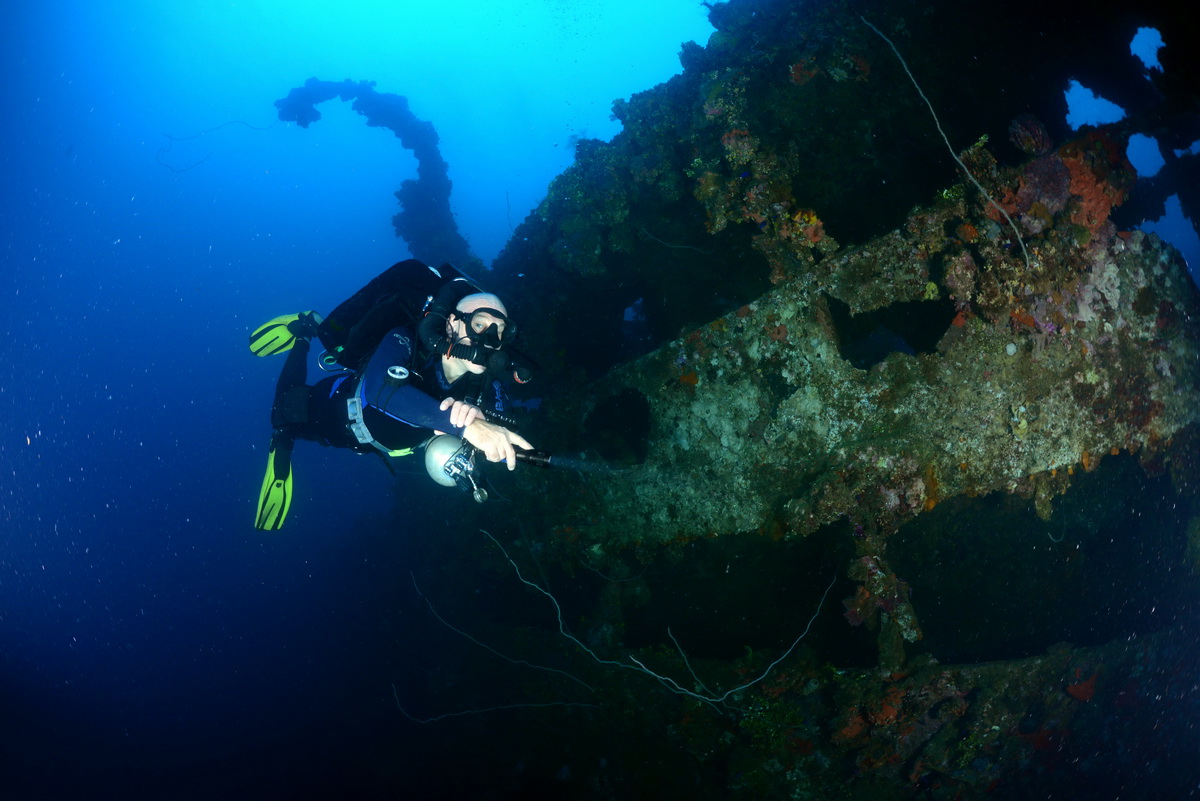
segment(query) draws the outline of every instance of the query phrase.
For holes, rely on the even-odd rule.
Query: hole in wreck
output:
[[[645,463],[647,457],[651,420],[650,405],[644,394],[635,389],[628,388],[600,402],[588,415],[583,424],[584,437],[589,447],[603,460],[611,464],[625,466]]]
[[[911,354],[935,352],[938,343],[949,327],[955,315],[954,303],[948,298],[926,301],[910,301],[898,302],[870,312],[852,314],[847,304],[829,295],[825,295],[837,338],[840,355],[856,368],[867,370],[894,352]]]
[[[907,525],[888,540],[887,558],[897,574],[910,585],[912,605],[925,636],[919,647],[946,663],[1013,659],[1041,653],[1057,642],[1088,646],[1152,632],[1194,616],[1196,581],[1186,562],[1188,503],[1175,493],[1168,476],[1148,477],[1131,455],[1106,457],[1093,473],[1076,473],[1067,494],[1054,498],[1051,519],[1043,521],[1035,514],[1032,500],[997,492],[981,498],[952,498]]]

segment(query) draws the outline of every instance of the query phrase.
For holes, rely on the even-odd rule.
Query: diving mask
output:
[[[483,307],[468,313],[459,312],[466,325],[466,337],[473,346],[487,348],[493,350],[500,350],[506,342],[510,341],[515,333],[515,325],[498,309]]]

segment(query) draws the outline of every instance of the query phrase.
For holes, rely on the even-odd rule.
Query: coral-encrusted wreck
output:
[[[1161,460],[1170,439],[1200,415],[1197,292],[1176,252],[1140,232],[1118,232],[1092,199],[1113,194],[1113,184],[1129,178],[1119,146],[1096,133],[1014,171],[998,171],[982,149],[967,155],[1009,209],[1029,241],[1030,263],[1024,261],[1010,230],[960,185],[946,192],[949,198],[914,213],[901,230],[816,262],[803,244],[779,242],[781,270],[793,275],[768,294],[613,372],[559,403],[559,428],[611,436],[637,436],[587,425],[616,404],[624,427],[640,409],[646,425],[645,461],[612,480],[595,482],[599,498],[587,495],[561,501],[602,541],[667,540],[771,527],[799,536],[845,516],[866,527],[890,530],[949,496],[1002,491],[1033,495],[1048,516],[1052,497],[1068,489],[1074,469],[1090,470],[1106,455],[1127,450],[1150,462]],[[919,352],[887,323],[886,311],[902,304],[915,336],[944,331],[929,352]],[[851,350],[873,338],[898,349],[864,370],[854,365]],[[1043,193],[1031,190],[1041,173],[1066,172],[1068,159],[1081,167]],[[610,513],[619,508],[640,525]],[[1096,171],[1084,159],[1099,159]]]
[[[555,396],[544,441],[551,447],[592,451],[622,463],[619,472],[590,479],[587,493],[573,474],[541,476],[524,483],[553,524],[569,525],[583,544],[599,553],[751,531],[798,538],[843,520],[857,533],[859,549],[883,568],[885,539],[908,521],[951,498],[1001,492],[1032,499],[1038,515],[1049,520],[1055,497],[1068,492],[1077,472],[1092,471],[1109,455],[1131,454],[1153,472],[1172,462],[1172,442],[1200,417],[1200,297],[1178,254],[1151,235],[1118,230],[1109,216],[1137,179],[1125,157],[1126,134],[1118,129],[1091,130],[1051,151],[1040,123],[1026,118],[1013,124],[1013,141],[1030,155],[1016,167],[1001,167],[983,142],[962,153],[962,161],[989,194],[983,197],[965,178],[910,215],[898,229],[854,247],[838,248],[813,211],[803,208],[784,191],[800,161],[781,171],[779,155],[738,127],[719,137],[722,156],[693,176],[693,195],[708,208],[708,230],[718,232],[734,219],[755,224],[753,247],[766,261],[774,289],[586,385]],[[847,55],[845,81],[867,80],[860,60]],[[906,640],[918,636],[911,614],[890,616],[907,620]],[[693,100],[710,116],[713,91]],[[778,83],[796,85],[794,70]]]
[[[1124,150],[1137,121],[1053,137],[1026,108],[1048,114],[1054,100],[1021,106],[1002,90],[990,106],[977,94],[1021,82],[1000,68],[971,76],[976,92],[955,103],[956,79],[941,77],[936,62],[984,51],[983,27],[960,26],[955,39],[903,3],[876,12],[876,23],[911,57],[912,79],[884,40],[841,5],[732,3],[713,8],[717,33],[707,49],[684,48],[684,75],[615,109],[627,128],[611,145],[587,144],[495,266],[522,309],[550,371],[569,378],[552,387],[528,437],[553,452],[600,457],[609,470],[524,473],[504,489],[524,512],[524,538],[568,576],[583,568],[606,578],[575,622],[595,648],[656,655],[663,671],[729,687],[765,664],[760,654],[736,655],[739,629],[696,629],[691,640],[662,632],[688,611],[671,596],[719,597],[778,622],[774,632],[801,631],[833,569],[835,593],[805,650],[742,693],[722,720],[709,705],[668,693],[661,715],[676,742],[696,754],[726,753],[725,793],[760,798],[840,786],[838,797],[896,797],[912,791],[970,797],[1044,776],[1067,740],[1103,736],[1114,700],[1143,704],[1149,691],[1123,674],[1149,664],[1164,675],[1181,667],[1167,633],[1139,618],[1129,628],[1161,631],[1138,650],[1085,635],[1090,614],[1118,624],[1129,610],[1194,596],[1200,546],[1200,294],[1177,251],[1113,218],[1137,182]],[[612,367],[639,346],[621,334],[621,310],[640,298],[660,339],[654,350]],[[957,171],[913,85],[920,78],[951,140],[968,142]],[[1045,77],[1037,57],[1053,50],[1042,38],[1028,46],[1029,75]],[[757,629],[741,643],[784,650],[788,637],[765,642]],[[1129,582],[1126,603],[1110,605],[1114,576]],[[1078,636],[1093,648],[1047,647]],[[995,35],[1010,44],[1030,37],[1008,29]],[[542,276],[540,286],[524,286],[517,271]],[[539,325],[537,315],[553,305],[564,312]],[[666,563],[672,578],[655,584],[656,567]]]
[[[1161,463],[1173,436],[1200,417],[1200,306],[1195,288],[1176,252],[1140,232],[1117,232],[1106,216],[1088,213],[1129,168],[1109,160],[1121,148],[1095,134],[1013,171],[996,170],[982,149],[969,154],[977,172],[1004,201],[1029,243],[1030,263],[1024,261],[1010,229],[988,217],[986,204],[956,185],[945,199],[914,213],[901,230],[815,261],[804,244],[769,243],[782,250],[780,268],[792,276],[758,299],[556,401],[556,429],[581,431],[598,439],[590,445],[619,454],[609,439],[636,438],[644,426],[645,443],[623,443],[646,457],[614,477],[592,481],[596,495],[577,493],[573,476],[539,479],[538,492],[561,487],[564,495],[551,501],[601,542],[663,541],[761,529],[798,537],[844,517],[868,529],[889,532],[954,495],[1006,491],[1036,497],[1039,511],[1048,517],[1053,497],[1068,490],[1074,470],[1091,470],[1108,454],[1132,452],[1145,462]],[[1100,159],[1102,174],[1085,165],[1044,194],[1031,191],[1039,172],[1066,171],[1067,152]],[[864,369],[855,366],[856,354],[877,340],[879,361]],[[889,310],[902,306],[913,334],[887,326]],[[926,352],[915,352],[911,341],[932,329],[944,332]]]

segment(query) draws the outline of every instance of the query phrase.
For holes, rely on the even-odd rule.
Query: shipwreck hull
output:
[[[1109,193],[1128,169],[1120,158],[1039,195],[1028,188],[1090,146],[1094,156],[1121,151],[1097,132],[1019,167],[1001,170],[982,148],[967,154],[991,194],[1002,202],[1029,250],[1026,262],[1013,227],[988,215],[989,202],[960,186],[912,214],[902,228],[854,248],[764,232],[754,243],[777,279],[770,292],[596,379],[548,397],[536,441],[556,453],[578,455],[586,468],[518,473],[505,491],[522,514],[517,544],[558,589],[571,588],[565,624],[608,659],[648,666],[689,691],[665,690],[650,677],[580,663],[611,704],[653,716],[674,745],[706,762],[721,754],[710,797],[753,797],[805,790],[845,797],[904,797],[916,788],[937,797],[1010,797],[1051,787],[1102,792],[1166,747],[1158,726],[1182,726],[1198,705],[1182,688],[1192,671],[1184,648],[1200,570],[1200,425],[1200,294],[1177,253],[1152,235],[1118,231],[1106,215],[1085,217],[1088,196]],[[1148,749],[1128,739],[1103,766],[1090,759],[1118,731],[1140,731]],[[721,693],[755,676],[782,653],[787,659],[727,699]],[[1169,769],[1147,787],[1170,788],[1183,779]],[[1168,711],[1154,707],[1163,689],[1181,694]],[[638,742],[619,713],[615,737]],[[801,651],[786,649],[803,632]]]
[[[1011,229],[961,200],[948,200],[914,213],[903,229],[856,248],[815,259],[810,248],[776,237],[758,243],[783,279],[767,294],[577,390],[553,399],[548,446],[612,461],[615,470],[587,474],[591,492],[579,492],[579,477],[559,472],[530,479],[528,504],[547,508],[593,542],[617,547],[758,530],[779,537],[803,536],[840,519],[882,536],[951,497],[1004,492],[1035,498],[1040,515],[1049,517],[1055,497],[1068,492],[1075,472],[1093,470],[1105,457],[1127,452],[1160,473],[1170,463],[1172,440],[1197,421],[1200,296],[1177,253],[1150,234],[1118,232],[1105,219],[1088,230],[1065,214],[1057,227],[1041,227],[1025,263]],[[1029,207],[1081,201],[1082,197],[1026,198]],[[1019,169],[1007,177],[1012,186],[1022,185],[1027,175]]]
[[[1136,122],[1052,136],[1028,111],[1061,115],[1061,91],[1025,97],[1024,88],[1065,82],[1063,42],[1083,40],[1031,7],[996,27],[977,9],[881,3],[866,10],[911,61],[903,66],[885,41],[845,5],[747,1],[715,5],[709,46],[684,46],[682,75],[613,109],[626,128],[612,143],[587,142],[495,264],[494,276],[542,362],[541,412],[521,429],[535,445],[578,464],[497,479],[518,520],[502,532],[487,508],[479,520],[510,547],[503,557],[465,537],[446,543],[441,562],[510,586],[517,566],[558,598],[556,625],[527,622],[516,638],[501,624],[491,634],[554,655],[587,681],[599,711],[566,713],[558,725],[595,734],[614,761],[588,774],[593,797],[621,797],[620,782],[667,797],[989,798],[1108,790],[1140,769],[1146,793],[1191,789],[1184,764],[1150,778],[1144,767],[1198,709],[1191,634],[1200,561],[1200,293],[1178,252],[1118,216],[1141,184],[1124,155]],[[1008,130],[951,155],[914,89],[915,76],[937,80],[924,88],[953,143]],[[1099,60],[1090,48],[1070,54],[1093,75],[1117,81],[1127,63]],[[1023,58],[979,59],[989,49]]]

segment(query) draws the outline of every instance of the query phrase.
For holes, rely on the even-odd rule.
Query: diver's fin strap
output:
[[[415,448],[389,449],[374,438],[369,431],[363,419],[361,398],[356,394],[347,399],[347,409],[349,421],[348,427],[359,443],[373,447],[386,456],[397,458],[408,456],[415,452]]]

